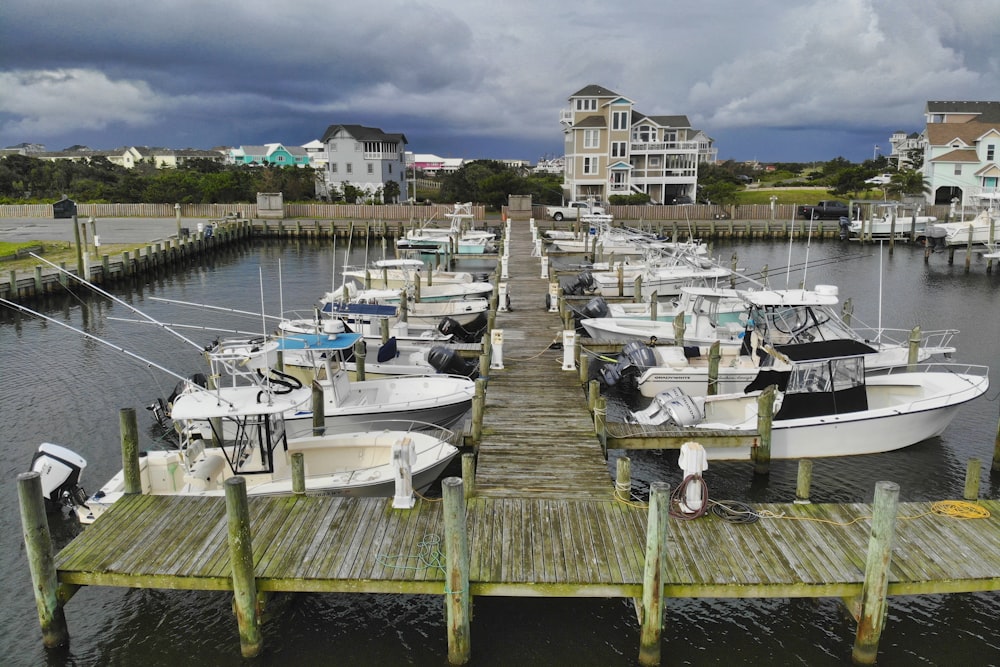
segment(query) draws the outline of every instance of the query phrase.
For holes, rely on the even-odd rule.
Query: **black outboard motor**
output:
[[[428,362],[440,373],[465,376],[475,380],[479,374],[478,363],[472,360],[467,360],[461,357],[458,352],[445,346],[436,346],[427,352]]]
[[[203,373],[195,373],[190,377],[188,381],[179,381],[175,386],[174,390],[166,400],[162,398],[158,398],[151,404],[147,406],[147,410],[151,411],[155,420],[159,426],[166,428],[168,426],[167,421],[170,417],[171,408],[175,400],[185,388],[188,382],[192,382],[197,385],[203,388],[207,388],[208,383],[207,378]]]
[[[576,275],[575,279],[565,285],[562,291],[568,295],[582,295],[595,290],[595,282],[591,273],[587,271],[583,271]]]
[[[49,443],[42,443],[32,458],[31,470],[40,474],[44,500],[47,512],[56,512],[64,506],[72,507],[84,505],[88,496],[80,484],[81,473],[87,464],[81,456],[62,446]]]
[[[849,236],[850,224],[850,220],[844,216],[839,217],[839,236],[840,240],[847,240]]]
[[[445,317],[439,323],[437,328],[442,334],[451,335],[457,342],[471,343],[480,342],[488,324],[488,316],[484,313],[480,313],[472,322],[464,326],[451,317]]]
[[[588,302],[580,311],[580,318],[596,318],[607,317],[610,311],[606,300],[601,296],[597,296]]]
[[[607,364],[600,369],[601,379],[607,387],[617,387],[624,391],[634,391],[637,387],[636,382],[640,374],[646,369],[656,364],[655,356],[651,348],[639,341],[631,341],[625,345],[616,362]]]

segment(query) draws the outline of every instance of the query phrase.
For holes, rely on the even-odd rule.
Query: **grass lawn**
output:
[[[813,204],[820,200],[831,199],[846,201],[851,197],[845,196],[835,196],[830,194],[827,188],[820,187],[816,188],[805,187],[785,188],[765,188],[746,189],[737,193],[739,204],[770,204],[772,194],[777,197],[776,203],[780,205],[785,204]],[[857,193],[869,198],[882,199],[882,190],[871,190],[863,193]]]
[[[77,259],[75,245],[69,242],[49,241],[28,241],[19,243],[0,242],[0,257],[14,255],[19,249],[43,247],[43,251],[35,253],[48,261],[57,264],[65,262],[68,268],[76,268]],[[8,272],[13,270],[20,271],[33,271],[34,267],[44,263],[30,256],[22,258],[0,262],[0,271]],[[140,244],[106,244],[100,246],[100,255],[118,255],[125,251],[136,249]],[[90,247],[91,261],[94,261],[95,254]]]

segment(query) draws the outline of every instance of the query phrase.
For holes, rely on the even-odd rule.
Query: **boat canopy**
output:
[[[835,339],[796,344],[774,345],[775,350],[794,362],[802,361],[848,357],[877,353],[875,349],[863,342],[850,339]]]

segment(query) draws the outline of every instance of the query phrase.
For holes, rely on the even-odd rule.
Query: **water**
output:
[[[177,380],[62,327],[0,310],[0,454],[5,462],[0,497],[9,511],[0,518],[0,565],[5,573],[0,588],[0,654],[8,665],[241,665],[238,636],[227,593],[84,588],[66,606],[71,647],[47,652],[42,646],[17,512],[16,475],[27,469],[33,451],[42,440],[71,446],[88,460],[84,486],[94,488],[120,468],[117,410],[134,406],[139,413],[141,448],[155,447],[159,435],[144,407],[152,398],[169,394]],[[960,328],[956,361],[1000,365],[998,274],[988,275],[979,261],[965,275],[961,258],[950,268],[939,253],[925,266],[920,249],[901,247],[881,261],[876,247],[827,241],[794,244],[793,262],[810,261],[805,282],[838,284],[842,298],[853,298],[855,319],[876,326],[879,321],[879,286],[882,282],[881,319],[885,327]],[[282,596],[269,606],[264,628],[265,653],[253,665],[328,664],[447,665],[446,632],[442,601],[435,596],[314,595]],[[663,650],[664,664],[848,665],[856,625],[835,599],[696,600],[667,600]],[[289,243],[268,246],[248,245],[202,266],[155,280],[118,296],[160,321],[258,331],[264,326],[259,317],[201,312],[153,300],[158,297],[260,312],[309,311],[320,294],[331,288],[334,260],[327,244]],[[635,665],[639,630],[630,600],[477,598],[472,625],[472,665]],[[962,411],[945,435],[892,454],[814,462],[812,496],[814,502],[871,502],[877,480],[898,481],[902,502],[961,498],[967,459],[990,461],[998,416],[998,372],[992,370],[993,389]],[[994,620],[1000,593],[892,598],[879,653],[879,665],[1000,664],[1000,641]],[[109,299],[68,297],[53,299],[40,309],[52,318],[86,330],[186,376],[203,368],[199,350],[158,327],[118,321],[137,317]],[[753,478],[749,463],[714,463],[705,477],[712,498],[786,503],[795,496],[796,462],[775,460],[768,478]],[[787,243],[716,246],[725,266],[735,250],[748,273],[769,264],[772,287],[786,287]],[[633,475],[640,489],[655,480],[680,482],[676,453],[631,452]],[[50,519],[57,547],[66,544],[79,529],[69,515]],[[1000,477],[983,470],[982,496],[997,498]],[[207,331],[178,330],[200,346],[217,335]],[[801,269],[788,277],[792,288],[803,278]]]

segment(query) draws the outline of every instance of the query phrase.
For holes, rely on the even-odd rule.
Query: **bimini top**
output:
[[[293,350],[298,351],[308,350],[327,351],[335,351],[351,349],[357,341],[361,339],[362,335],[358,333],[339,333],[334,335],[323,333],[287,333],[277,338],[279,351]]]
[[[747,302],[754,306],[764,307],[769,306],[786,306],[807,305],[811,306],[826,305],[836,305],[839,300],[837,287],[832,285],[817,285],[814,290],[770,290],[746,291],[744,295]]]
[[[411,269],[418,270],[424,268],[424,261],[417,259],[386,259],[374,262],[374,266],[377,268],[402,269]]]
[[[849,339],[834,339],[814,342],[774,346],[775,350],[785,356],[792,361],[805,361],[859,356],[878,352],[874,348],[860,341]]]

